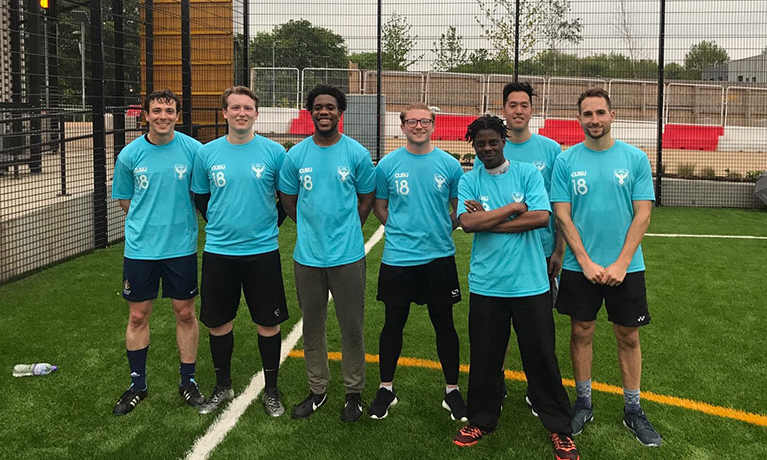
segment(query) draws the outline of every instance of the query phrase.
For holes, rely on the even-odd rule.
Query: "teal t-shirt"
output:
[[[531,138],[522,143],[513,143],[507,140],[504,149],[504,155],[506,159],[520,162],[533,164],[542,174],[546,191],[550,192],[551,180],[555,160],[562,151],[560,145],[555,141],[537,134],[532,134]],[[537,230],[540,234],[546,257],[550,257],[556,246],[556,228],[555,219],[552,213],[548,226]],[[475,161],[474,168],[482,167],[481,161]]]
[[[287,195],[297,195],[297,239],[293,256],[295,261],[303,265],[322,268],[348,264],[362,259],[365,253],[358,208],[357,194],[367,194],[375,191],[375,172],[369,151],[356,141],[343,134],[341,138],[335,145],[327,147],[318,146],[310,136],[288,150],[280,173],[279,190]]]
[[[549,283],[546,262],[538,230],[519,233],[474,232],[470,264],[469,283],[470,292],[481,295],[506,298],[531,296],[546,293],[549,289]],[[491,175],[483,168],[478,168],[463,175],[459,184],[458,216],[465,213],[465,201],[471,199],[480,202],[485,210],[493,210],[513,202],[524,202],[530,211],[552,211],[542,177],[533,164],[511,161],[509,171],[499,175]]]
[[[597,264],[606,267],[616,261],[625,242],[626,234],[634,218],[633,201],[655,200],[650,163],[644,151],[616,140],[614,146],[605,151],[592,151],[580,143],[565,151],[556,161],[552,180],[551,202],[571,202],[571,217],[589,257]],[[628,274],[646,269],[640,244],[627,270]],[[583,271],[568,246],[562,268],[573,271]]]
[[[253,140],[245,144],[231,144],[225,136],[205,144],[199,151],[194,164],[192,187],[194,193],[203,194],[210,193],[211,197],[208,205],[207,216],[205,252],[236,256],[260,254],[276,250],[278,245],[277,211],[275,201],[279,172],[285,156],[285,149],[279,144],[256,134]]]
[[[132,200],[125,222],[125,257],[132,259],[155,260],[186,256],[196,253],[198,230],[196,215],[190,192],[192,169],[196,153],[201,145],[199,141],[176,131],[173,140],[165,145],[153,145],[142,136],[134,140],[121,151],[115,164],[112,192],[112,199]]]
[[[414,266],[428,263],[438,258],[447,257],[455,254],[455,247],[452,237],[452,226],[449,199],[458,197],[458,184],[463,172],[461,165],[457,160],[442,150],[435,148],[430,153],[418,155],[408,152],[404,146],[391,152],[381,159],[376,168],[376,199],[388,200],[388,216],[385,228],[385,240],[382,263],[394,266]]]

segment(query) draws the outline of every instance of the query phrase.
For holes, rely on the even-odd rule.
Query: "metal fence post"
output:
[[[90,28],[91,64],[90,89],[90,99],[92,107],[93,155],[93,168],[94,242],[95,248],[103,248],[107,246],[108,240],[106,154],[105,113],[104,86],[103,80],[104,68],[103,26],[102,13],[102,0],[90,0],[90,11],[91,15]]]
[[[146,95],[147,95],[154,91],[153,67],[154,43],[154,37],[153,0],[145,0],[144,9],[145,7],[145,67],[145,85]]]
[[[113,133],[114,155],[113,162],[116,162],[121,149],[125,146],[125,99],[124,95],[125,89],[124,37],[123,24],[124,9],[123,0],[112,0],[112,15],[114,23],[115,63],[115,93],[113,97],[115,109],[113,115]]]
[[[181,41],[182,63],[182,102],[183,124],[183,132],[189,136],[193,136],[192,114],[192,95],[191,90],[192,78],[191,55],[190,6],[190,0],[181,0]]]
[[[659,51],[658,66],[658,90],[657,113],[657,132],[656,161],[655,206],[658,207],[662,205],[662,188],[663,166],[662,155],[663,147],[662,143],[663,131],[663,112],[664,90],[665,79],[664,66],[664,60],[665,46],[664,42],[665,34],[665,0],[661,0],[660,5]]]
[[[377,163],[382,158],[381,151],[382,144],[381,133],[382,129],[381,110],[381,94],[382,72],[382,0],[377,0],[377,75],[376,79],[377,83],[376,90],[376,113],[377,121],[376,148],[375,159]]]
[[[243,56],[242,85],[245,86],[250,87],[249,80],[249,30],[249,17],[249,0],[244,0],[243,5]]]
[[[519,38],[520,16],[520,0],[516,0],[515,8],[515,35],[514,58],[514,81],[518,83],[519,69]]]

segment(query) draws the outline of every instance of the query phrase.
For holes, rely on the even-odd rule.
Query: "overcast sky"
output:
[[[767,44],[767,0],[666,0],[666,62],[681,62],[690,46],[703,40],[712,40],[727,50],[732,60],[757,55]],[[328,28],[343,36],[351,52],[375,51],[377,2],[369,0],[301,1],[290,2],[270,0],[267,2],[251,2],[251,33],[271,30],[273,26],[294,19],[307,19],[315,25]],[[490,2],[494,0],[412,0],[407,2],[383,2],[384,22],[394,12],[406,17],[412,27],[411,34],[419,36],[416,54],[425,53],[422,63],[414,65],[410,70],[425,70],[433,59],[432,45],[451,24],[456,27],[466,49],[491,48],[491,44],[484,38],[477,19],[483,20],[477,1]],[[580,18],[584,26],[581,44],[567,46],[564,50],[581,56],[612,51],[627,53],[628,48],[617,29],[620,0],[571,0],[571,19]],[[657,60],[660,0],[624,0],[628,15],[631,32],[639,43],[643,57]],[[514,0],[505,0],[513,7]]]

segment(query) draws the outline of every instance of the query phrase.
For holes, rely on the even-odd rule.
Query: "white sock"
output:
[[[459,387],[458,386],[454,387],[447,387],[446,385],[445,394],[447,394],[453,391],[459,391]]]
[[[383,384],[383,383],[379,385],[379,388],[383,388],[391,392],[393,392],[393,385],[392,383],[388,384]]]

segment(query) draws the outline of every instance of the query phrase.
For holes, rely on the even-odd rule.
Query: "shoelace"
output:
[[[556,449],[559,449],[567,451],[576,448],[572,440],[572,439],[566,436],[562,436],[556,433],[552,433],[551,436],[552,441]]]
[[[635,423],[637,429],[647,429],[654,430],[647,417],[646,414],[642,413],[637,416],[637,417],[634,423]]]
[[[467,436],[474,437],[478,437],[482,435],[482,431],[479,428],[471,426],[464,426],[460,431],[461,434]]]

